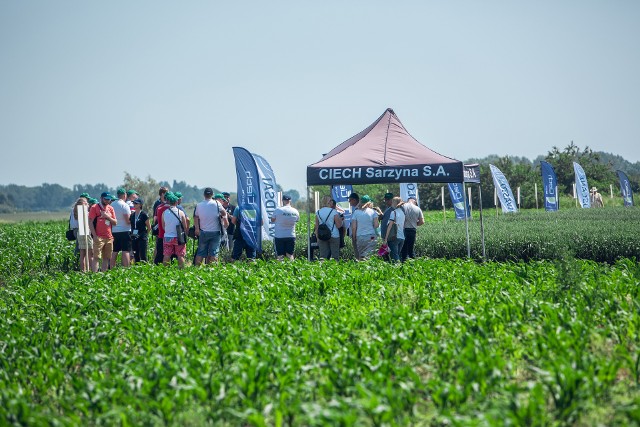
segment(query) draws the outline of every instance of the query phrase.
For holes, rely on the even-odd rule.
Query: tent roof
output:
[[[410,135],[392,109],[388,108],[375,122],[361,132],[345,141],[333,149],[320,160],[307,168],[307,185],[406,182],[462,182],[462,163],[457,160],[441,155],[423,145]]]

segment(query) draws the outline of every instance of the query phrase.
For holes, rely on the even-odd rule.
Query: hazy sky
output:
[[[160,1],[5,1],[0,2],[0,141],[2,145],[0,184],[38,185],[47,182],[69,186],[79,183],[118,185],[126,171],[134,175],[235,191],[236,180],[232,146],[242,146],[268,159],[282,187],[303,190],[306,184],[306,167],[334,147],[366,127],[391,106],[414,138],[441,154],[462,160],[494,154],[533,157],[571,143],[621,155],[631,162],[640,161],[640,1],[624,1],[319,1],[164,2]]]

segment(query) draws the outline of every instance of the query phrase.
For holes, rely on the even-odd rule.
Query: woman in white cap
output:
[[[597,189],[594,185],[591,190],[591,203],[592,207],[602,207],[604,206],[602,197],[600,193],[598,193]]]

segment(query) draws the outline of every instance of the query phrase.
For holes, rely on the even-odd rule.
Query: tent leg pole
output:
[[[310,235],[311,237],[310,228],[310,221],[311,205],[310,188],[311,187],[307,186],[307,198],[308,202],[307,223],[307,254],[308,256],[307,258],[310,262],[311,258],[311,248]]]
[[[466,192],[465,183],[464,182],[462,183],[463,187],[463,197],[465,216],[466,241],[467,243],[467,254],[468,258],[471,258],[470,246],[469,225],[469,212],[467,208],[467,204],[468,204]]]

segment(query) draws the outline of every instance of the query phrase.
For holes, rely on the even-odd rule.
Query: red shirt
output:
[[[169,205],[165,203],[166,204],[162,204],[157,208],[156,212],[158,228],[159,232],[157,237],[160,239],[164,239],[164,230],[162,218],[164,212],[169,206]]]
[[[95,226],[95,231],[97,236],[102,238],[113,239],[112,231],[111,230],[112,224],[106,225],[106,218],[101,218],[101,210],[103,210],[110,216],[115,218],[115,212],[113,208],[109,204],[105,207],[102,206],[100,202],[91,207],[89,214],[89,220],[92,221],[97,218]]]

